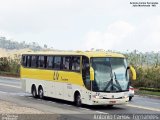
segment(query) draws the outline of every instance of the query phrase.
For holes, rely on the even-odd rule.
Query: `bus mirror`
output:
[[[93,81],[94,81],[94,70],[91,66],[90,68],[90,80]]]
[[[129,68],[132,74],[132,80],[136,80],[136,72],[134,68],[135,67],[129,66]]]

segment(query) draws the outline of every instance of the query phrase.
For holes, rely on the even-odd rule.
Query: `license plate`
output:
[[[113,103],[112,104],[116,103],[116,101],[109,101],[109,103]]]

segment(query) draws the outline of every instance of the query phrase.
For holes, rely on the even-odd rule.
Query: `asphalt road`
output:
[[[90,106],[84,105],[81,107],[75,107],[73,103],[57,99],[49,98],[45,98],[44,100],[36,99],[31,96],[31,94],[25,93],[21,90],[21,82],[19,79],[11,78],[0,77],[0,99],[3,100],[15,103],[22,106],[31,107],[42,111],[46,113],[62,114],[62,119],[69,120],[66,118],[73,119],[92,119],[94,118],[88,115],[103,114],[109,115],[118,114],[133,114],[131,115],[138,114],[160,114],[160,99],[154,98],[143,97],[141,96],[135,95],[131,102],[130,102],[126,105],[116,105],[112,108],[109,108],[105,106]]]

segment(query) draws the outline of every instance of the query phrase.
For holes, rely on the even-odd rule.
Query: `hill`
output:
[[[39,43],[33,42],[28,44],[24,42],[26,41],[20,42],[12,41],[5,38],[7,37],[0,37],[0,48],[8,50],[13,50],[26,49],[30,49],[34,51],[41,50],[45,49],[39,45],[37,44]]]

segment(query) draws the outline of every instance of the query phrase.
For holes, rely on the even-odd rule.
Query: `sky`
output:
[[[25,41],[28,43],[32,42],[36,42],[42,46],[45,44],[55,49],[68,50],[90,50],[91,48],[98,49],[110,50],[123,51],[128,51],[137,50],[142,52],[153,51],[160,51],[160,0],[0,0],[0,36],[3,36],[14,41],[18,41],[20,42]],[[133,7],[129,2],[158,2],[159,4],[155,7]]]

